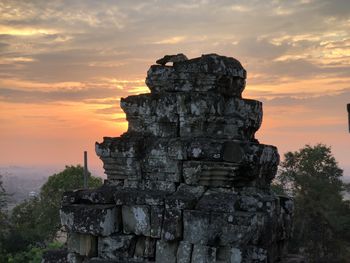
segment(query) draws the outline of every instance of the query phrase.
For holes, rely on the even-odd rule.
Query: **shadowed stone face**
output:
[[[143,262],[175,263],[206,262],[277,262],[290,235],[293,204],[290,199],[278,197],[270,191],[270,184],[276,173],[279,160],[279,155],[276,147],[259,143],[255,138],[255,132],[260,128],[262,120],[262,102],[241,98],[246,82],[246,71],[237,59],[210,53],[191,60],[182,54],[164,56],[151,66],[147,73],[146,83],[152,93],[121,98],[121,107],[124,111],[129,124],[127,133],[115,138],[105,137],[102,143],[96,143],[96,152],[103,162],[107,179],[104,186],[98,189],[78,190],[64,194],[60,220],[70,233],[71,240],[68,245],[70,262]]]

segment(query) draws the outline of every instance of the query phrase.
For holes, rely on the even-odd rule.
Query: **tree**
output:
[[[3,211],[6,206],[6,195],[5,190],[3,186],[2,175],[0,175],[0,212],[4,212]]]
[[[79,165],[77,166],[66,166],[65,170],[57,174],[55,174],[49,177],[47,182],[42,186],[40,194],[41,206],[41,211],[38,216],[40,221],[40,225],[41,229],[50,240],[52,240],[57,232],[60,228],[59,210],[64,191],[65,192],[71,190],[78,189],[83,187],[83,167]],[[89,173],[88,180],[88,187],[97,187],[102,185],[102,179],[97,177],[92,176]]]
[[[313,262],[344,262],[342,257],[349,257],[348,250],[350,242],[350,207],[348,202],[343,201],[342,191],[347,187],[341,180],[343,174],[331,152],[331,148],[322,144],[318,144],[314,146],[307,145],[298,151],[285,153],[285,160],[281,163],[279,173],[277,180],[279,187],[283,187],[285,192],[289,194],[294,198],[295,208],[293,239],[291,243],[291,251],[296,252],[303,249]]]
[[[62,197],[64,192],[84,187],[83,186],[83,168],[79,165],[77,166],[68,166],[61,172],[50,176],[47,181],[42,187],[38,198],[29,199],[18,205],[13,209],[11,217],[11,228],[6,238],[6,252],[15,255],[21,250],[25,255],[27,248],[31,248],[28,251],[34,247],[45,247],[47,243],[52,242],[57,232],[61,227],[60,223],[59,212]],[[102,185],[102,179],[90,175],[88,181],[88,187],[97,187]]]
[[[0,255],[4,248],[3,247],[3,241],[4,241],[7,230],[8,223],[7,220],[7,214],[6,210],[7,206],[7,195],[3,186],[2,176],[0,174],[0,227]]]

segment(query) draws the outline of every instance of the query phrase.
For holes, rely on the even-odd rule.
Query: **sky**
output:
[[[144,82],[148,68],[164,55],[182,53],[191,58],[210,53],[234,57],[239,60],[248,72],[247,86],[243,94],[245,98],[257,99],[264,103],[264,122],[256,137],[262,143],[276,145],[282,157],[285,152],[298,150],[306,144],[323,143],[331,147],[336,160],[350,179],[350,135],[348,131],[346,104],[350,102],[350,0],[264,0],[225,1],[215,0],[187,1],[161,0],[138,1],[46,0],[0,0],[0,166],[54,166],[63,168],[67,165],[82,163],[84,149],[88,151],[90,168],[102,175],[102,163],[94,153],[95,141],[101,142],[104,136],[116,137],[126,131],[127,127],[124,114],[119,106],[120,97],[149,92]]]

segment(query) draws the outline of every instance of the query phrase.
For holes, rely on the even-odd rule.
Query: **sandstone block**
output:
[[[98,254],[100,258],[104,259],[117,260],[124,257],[132,257],[134,253],[136,241],[136,237],[133,235],[129,235],[116,234],[106,237],[99,237],[98,240]]]
[[[164,200],[168,192],[147,190],[138,190],[136,194],[135,189],[129,189],[125,188],[119,190],[114,193],[114,200],[117,205],[162,205],[164,204]]]
[[[90,257],[98,255],[97,254],[97,237],[92,235],[87,234],[73,233],[75,232],[71,233],[70,233],[68,237],[67,242],[68,251],[76,253],[81,256],[86,256]]]
[[[231,163],[217,162],[193,161],[187,161],[183,163],[183,175],[185,183],[191,185],[200,185],[218,187],[232,187],[239,178],[239,166]]]
[[[182,213],[184,214],[183,218],[184,230],[184,241],[186,241],[192,244],[207,244],[210,237],[209,236],[209,232],[208,232],[210,225],[210,213],[200,211],[192,210],[186,210]]]
[[[191,259],[192,253],[193,245],[188,242],[184,241],[181,241],[179,244],[177,252],[177,263],[191,263]]]
[[[156,247],[156,262],[176,263],[176,257],[177,253],[178,243],[173,241],[174,242],[169,242],[162,240],[157,240]]]
[[[193,246],[192,258],[191,262],[194,263],[215,263],[216,261],[216,248],[197,244]]]
[[[176,184],[173,182],[164,181],[152,180],[145,180],[143,181],[144,187],[144,189],[154,191],[161,191],[171,193],[176,191]]]
[[[194,208],[195,204],[196,204],[198,199],[202,196],[205,190],[203,186],[191,186],[184,184],[180,184],[176,192],[172,194],[167,196],[165,199],[165,207],[168,209],[179,209],[181,210],[186,209],[190,209]]]
[[[170,241],[182,239],[183,226],[182,217],[182,211],[177,209],[165,209],[164,219],[163,223],[162,234],[162,238],[167,241]]]
[[[85,234],[108,236],[109,235],[120,230],[121,221],[120,216],[120,209],[114,205],[93,205],[73,204],[71,205],[63,206],[60,211],[61,222],[63,226],[65,226],[69,232],[75,232]]]
[[[154,238],[140,236],[140,237],[137,238],[137,242],[136,244],[134,257],[137,258],[141,259],[141,260],[145,258],[149,258],[153,259],[155,256],[156,243],[156,239],[152,239]]]
[[[70,252],[69,254],[68,252],[67,259],[68,263],[82,263],[84,259],[85,258],[76,253],[72,252]]]
[[[222,212],[227,213],[234,212],[237,200],[237,194],[220,192],[213,190],[208,190],[201,198],[197,204],[196,207],[197,210],[201,210],[211,212],[209,211],[218,212]]]
[[[161,65],[165,65],[170,62],[172,63],[176,62],[180,62],[187,61],[188,59],[184,54],[180,53],[179,54],[173,55],[166,55],[162,58],[157,60],[156,63]]]
[[[150,213],[151,213],[150,217],[151,223],[150,236],[154,238],[160,238],[163,224],[164,212],[164,206],[162,205],[153,205],[151,206],[150,207]]]
[[[140,171],[141,169],[140,164],[138,158],[131,157],[119,158],[106,157],[105,159],[104,157],[100,159],[102,159],[104,164],[104,168],[106,173],[111,175],[112,176],[116,177],[120,176],[120,179],[124,179],[127,177],[140,178]]]
[[[227,263],[225,262],[232,263],[239,263],[243,262],[243,257],[241,249],[233,247],[219,247],[219,248],[217,251],[217,263]]]
[[[80,189],[72,191],[68,191],[64,193],[62,200],[63,205],[76,204],[82,203],[101,204],[114,204],[114,194],[117,190],[118,188],[114,186],[112,186],[104,185],[96,189]]]
[[[166,119],[160,118],[150,117],[144,118],[146,117],[127,117],[128,124],[128,133],[133,133],[139,135],[147,136],[166,137],[166,138],[177,137],[178,125],[177,119],[176,121],[170,121]]]
[[[123,205],[122,208],[123,230],[123,232],[127,234],[134,233],[134,234],[139,235],[150,236],[151,225],[150,224],[150,210],[149,206],[143,205],[139,205],[129,206]]]
[[[261,238],[263,233],[261,227],[266,224],[264,215],[259,213],[237,212],[232,213],[212,213],[210,218],[211,226],[208,231],[211,238],[207,243],[212,245],[216,243],[222,246],[245,246],[249,244],[254,244]]]
[[[124,138],[120,137],[116,138],[108,137],[104,137],[104,139],[102,143],[95,143],[95,151],[98,156],[102,158],[106,158],[110,157],[117,158],[134,158],[139,156],[139,150],[140,144],[141,142],[136,138]]]

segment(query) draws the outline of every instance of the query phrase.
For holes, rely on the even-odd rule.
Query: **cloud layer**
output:
[[[189,57],[195,57],[205,53],[217,53],[238,58],[248,71],[248,85],[245,95],[265,101],[265,122],[261,135],[269,141],[272,137],[282,145],[285,134],[300,134],[299,141],[287,140],[285,148],[301,146],[308,141],[309,134],[333,134],[343,134],[344,105],[350,98],[349,88],[350,74],[350,4],[348,0],[298,0],[294,1],[222,0],[201,0],[179,1],[161,0],[141,1],[93,0],[63,1],[59,0],[43,1],[0,0],[0,94],[0,108],[4,113],[2,118],[9,126],[0,131],[6,140],[12,140],[10,129],[19,129],[21,121],[25,122],[28,116],[45,116],[36,120],[37,127],[45,127],[45,119],[64,120],[61,132],[68,141],[72,131],[64,128],[71,122],[79,121],[66,115],[70,113],[90,119],[91,130],[99,123],[100,131],[93,134],[102,137],[107,131],[118,134],[126,128],[122,113],[118,105],[120,97],[147,92],[144,82],[147,69],[158,58],[166,54],[184,53]],[[334,145],[339,153],[344,153],[344,142],[320,136],[319,138]],[[113,129],[115,123],[122,125]]]

